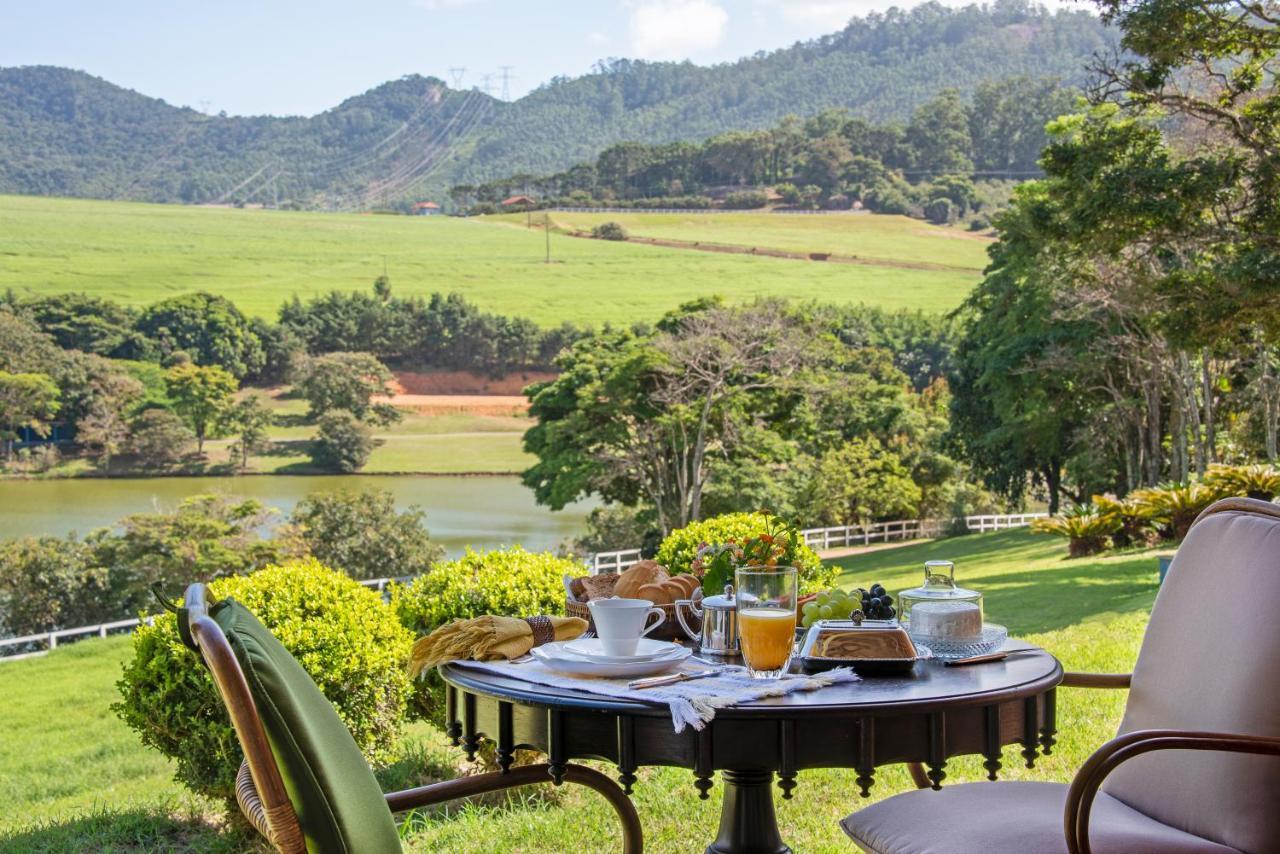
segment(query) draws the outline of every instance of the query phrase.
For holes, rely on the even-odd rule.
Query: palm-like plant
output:
[[[1111,544],[1111,536],[1119,530],[1120,523],[1118,519],[1100,514],[1094,506],[1086,504],[1078,505],[1060,516],[1034,519],[1031,524],[1032,531],[1069,537],[1068,552],[1071,557],[1087,556],[1104,551]]]
[[[1133,501],[1138,512],[1155,523],[1162,538],[1175,541],[1181,541],[1200,512],[1221,496],[1215,489],[1200,483],[1168,483],[1158,487],[1141,489],[1130,493],[1127,499]]]
[[[1280,469],[1267,465],[1255,464],[1238,466],[1214,465],[1210,467],[1204,478],[1204,483],[1215,490],[1222,496],[1243,496],[1271,502],[1280,491]]]
[[[1156,534],[1152,520],[1132,496],[1120,500],[1110,495],[1093,495],[1092,504],[1099,516],[1114,520],[1116,529],[1112,536],[1113,545],[1118,548],[1124,548],[1136,545],[1147,546],[1152,544]]]

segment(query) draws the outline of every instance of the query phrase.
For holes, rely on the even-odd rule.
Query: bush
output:
[[[394,759],[410,687],[406,669],[412,638],[376,593],[311,559],[269,567],[248,576],[216,580],[210,587],[218,598],[235,598],[262,621],[298,661],[332,703],[371,764],[383,764]],[[149,745],[176,761],[175,780],[197,793],[231,801],[242,754],[207,670],[178,638],[175,614],[163,613],[152,626],[140,625],[133,637],[134,657],[126,663],[118,687],[123,697],[111,709]]]
[[[672,574],[689,572],[699,547],[704,544],[717,545],[732,539],[739,540],[766,532],[766,517],[759,513],[734,513],[695,522],[671,532],[659,546],[655,559]],[[808,546],[800,546],[799,582],[802,593],[831,588],[839,574],[839,567],[824,565],[816,553]]]
[[[925,216],[932,223],[944,225],[950,223],[956,215],[956,209],[954,204],[949,198],[939,197],[930,201],[925,207]]]
[[[1063,516],[1033,519],[1031,525],[1032,532],[1052,534],[1069,537],[1068,553],[1072,557],[1082,557],[1102,552],[1111,545],[1110,537],[1119,527],[1119,522],[1110,517],[1099,514],[1095,508],[1090,505],[1079,505]]]
[[[1199,513],[1220,497],[1214,489],[1198,483],[1172,483],[1153,488],[1140,489],[1129,494],[1128,500],[1132,501],[1138,513],[1152,520],[1157,526],[1161,538],[1177,542],[1182,540]]]
[[[785,182],[775,186],[774,190],[785,204],[792,205],[799,203],[801,200],[801,190],[793,183]]]
[[[425,515],[419,508],[412,507],[402,513],[397,512],[393,495],[387,491],[356,492],[344,490],[310,494],[295,506],[286,538],[296,541],[298,551],[309,553],[325,564],[358,579],[392,576],[416,576],[426,573],[443,555],[443,549],[430,541],[429,534],[423,523]]]
[[[196,442],[195,435],[180,417],[167,409],[151,408],[145,410],[132,421],[130,436],[125,446],[125,452],[134,457],[142,467],[160,469],[176,464],[192,451]]]
[[[610,221],[598,225],[593,228],[591,233],[593,238],[614,241],[624,241],[628,239],[628,233],[622,225],[616,222]]]
[[[728,194],[724,200],[724,207],[731,209],[757,209],[765,207],[768,203],[768,194],[758,191],[745,191]]]
[[[1106,495],[1095,495],[1092,499],[1093,506],[1099,515],[1110,520],[1114,529],[1112,536],[1112,545],[1117,548],[1127,548],[1133,546],[1149,546],[1153,544],[1156,533],[1151,519],[1146,515],[1141,505],[1132,498],[1119,499]]]
[[[347,473],[357,471],[367,463],[375,444],[371,429],[349,412],[336,410],[325,414],[319,418],[317,436],[311,445],[310,454],[314,464],[323,469]]]
[[[1221,497],[1234,496],[1242,496],[1270,502],[1280,493],[1280,470],[1274,467],[1263,465],[1246,465],[1238,466],[1212,465],[1204,477],[1204,484]]]
[[[565,574],[576,576],[584,573],[583,564],[547,553],[531,553],[516,545],[509,549],[478,553],[469,550],[459,559],[435,565],[431,572],[406,585],[392,584],[391,589],[391,606],[402,624],[417,636],[425,635],[452,621],[489,614],[510,616],[559,615],[564,613],[565,592],[562,579]],[[414,699],[414,713],[443,727],[443,684],[433,670],[423,674]]]
[[[0,636],[20,636],[89,624],[114,617],[108,571],[93,564],[91,550],[76,539],[45,536],[0,541]]]
[[[592,510],[587,519],[587,533],[573,541],[573,549],[581,554],[628,549],[640,547],[657,536],[660,541],[660,532],[656,531],[652,512],[618,505],[605,505]],[[655,548],[658,540],[654,540]]]

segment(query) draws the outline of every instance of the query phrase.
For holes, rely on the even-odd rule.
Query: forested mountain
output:
[[[515,102],[501,102],[475,90],[453,91],[437,78],[412,76],[380,86],[313,117],[214,117],[152,99],[81,72],[49,67],[0,68],[0,192],[193,202],[226,201],[285,202],[304,206],[357,208],[441,195],[444,187],[523,172],[547,174],[593,157],[617,141],[659,142],[702,139],[724,131],[767,127],[790,113],[806,118],[826,108],[842,107],[869,121],[908,120],[915,108],[949,86],[967,95],[983,82],[1018,76],[1048,77],[1079,85],[1089,56],[1115,45],[1116,38],[1097,18],[1083,11],[1048,12],[1023,0],[999,0],[993,6],[950,9],[934,3],[855,19],[841,32],[719,66],[615,60],[580,78],[554,80]]]

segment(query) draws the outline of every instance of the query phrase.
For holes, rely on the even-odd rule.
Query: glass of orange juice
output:
[[[735,573],[735,594],[740,648],[752,678],[772,679],[781,677],[789,667],[795,640],[797,590],[797,571],[794,567],[737,569]]]

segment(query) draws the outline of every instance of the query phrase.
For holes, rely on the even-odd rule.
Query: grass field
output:
[[[683,301],[715,293],[733,301],[769,296],[944,311],[955,307],[980,278],[982,243],[955,231],[900,217],[729,214],[691,230],[656,214],[654,228],[678,231],[685,239],[764,240],[795,241],[832,252],[834,246],[904,262],[958,260],[963,270],[932,270],[822,263],[692,251],[551,235],[552,264],[544,263],[544,234],[493,220],[287,212],[0,196],[0,289],[12,288],[20,294],[83,291],[138,305],[197,289],[225,295],[251,314],[273,317],[279,305],[294,294],[304,298],[334,289],[365,289],[387,266],[395,291],[403,295],[458,291],[488,310],[525,316],[545,325],[568,321],[595,324],[656,318]]]
[[[129,643],[123,639],[89,640],[39,659],[0,664],[0,718],[7,726],[0,748],[0,851],[233,849],[247,844],[244,837],[221,830],[212,805],[189,796],[171,781],[168,761],[140,746],[133,735],[107,711]],[[1058,654],[1068,670],[1115,672],[1130,670],[1156,589],[1155,562],[1150,551],[1068,561],[1062,541],[1019,530],[911,545],[842,559],[842,584],[866,586],[877,580],[894,590],[916,584],[922,562],[933,557],[955,559],[961,582],[987,592],[988,617]],[[557,798],[526,797],[504,806],[467,806],[447,816],[413,816],[402,829],[408,851],[607,851],[617,846],[613,816],[597,797],[568,788]],[[698,801],[689,770],[643,769],[635,793],[650,852],[697,851],[715,833],[720,795],[718,784],[709,801]],[[1004,779],[1068,780],[1087,755],[1115,732],[1126,693],[1066,690],[1058,695],[1059,745],[1031,771],[1021,767],[1014,747],[1006,749]],[[799,852],[846,852],[851,850],[835,821],[859,805],[851,771],[802,771],[793,801],[777,801],[783,837]],[[430,768],[455,762],[458,754],[437,733],[418,723],[407,736],[413,760],[382,774],[385,785],[404,785],[421,765]],[[878,772],[873,795],[879,798],[909,786],[904,770],[895,768]],[[947,783],[980,779],[983,773],[977,758],[950,761]]]
[[[592,213],[557,211],[550,214],[554,225],[582,232],[607,221],[619,222],[631,235],[687,242],[696,241],[806,253],[825,253],[895,264],[945,265],[979,274],[987,263],[986,249],[992,239],[956,228],[943,228],[903,216],[860,213],[809,215],[759,213],[686,213],[674,214]],[[498,218],[520,227],[527,223],[523,215],[506,215]]]

